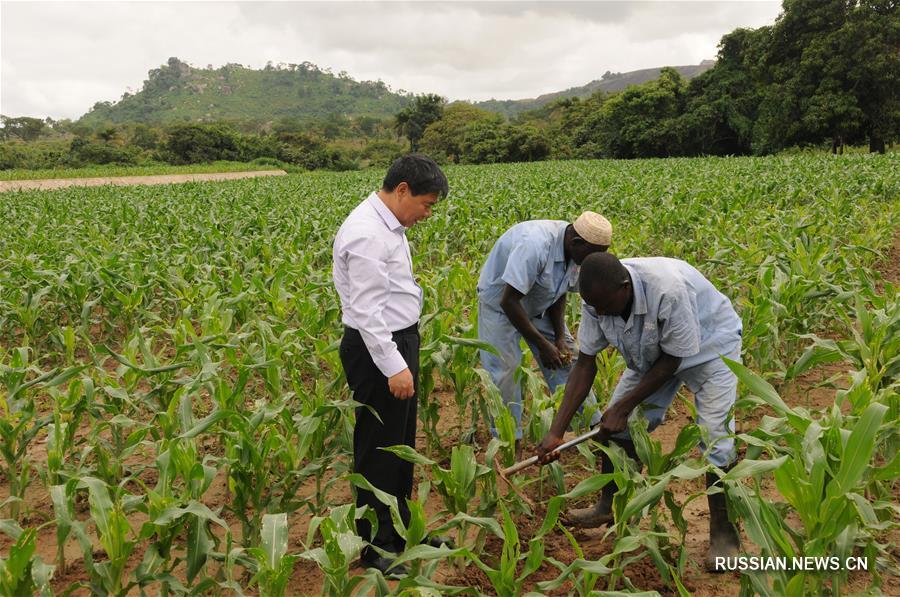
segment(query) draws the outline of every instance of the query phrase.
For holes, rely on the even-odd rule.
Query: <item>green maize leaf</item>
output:
[[[608,483],[614,481],[615,477],[615,473],[608,473],[606,474],[596,474],[580,482],[571,490],[559,497],[562,497],[571,500],[577,499],[585,495],[597,493]]]
[[[7,519],[2,519],[0,522],[0,532],[2,532],[12,539],[17,541],[21,535],[23,530],[15,520]]]
[[[863,496],[855,492],[851,492],[846,496],[855,506],[858,514],[863,523],[867,525],[877,525],[879,521],[874,509],[869,501]]]
[[[204,504],[196,501],[191,501],[186,506],[169,508],[163,511],[151,521],[156,525],[163,526],[170,524],[175,521],[188,514],[192,515],[199,519],[212,521],[224,529],[229,529],[227,523]]]
[[[418,501],[407,499],[406,502],[410,512],[410,521],[407,527],[406,542],[406,546],[412,546],[420,544],[426,535],[426,516],[423,504]]]
[[[787,379],[799,376],[806,372],[819,366],[844,360],[845,356],[835,341],[826,339],[824,340],[812,335],[810,337],[815,343],[807,348],[794,365],[788,369],[785,375]]]
[[[436,464],[434,461],[420,454],[413,448],[407,445],[394,445],[396,446],[382,447],[378,448],[378,449],[392,453],[403,460],[417,464],[426,466],[430,466]]]
[[[622,520],[628,520],[640,512],[645,508],[657,502],[661,497],[672,476],[666,475],[661,478],[649,487],[636,492],[632,498],[627,503],[623,511]]]
[[[722,356],[727,366],[736,374],[740,381],[748,387],[752,393],[763,400],[775,410],[777,414],[787,417],[794,429],[805,430],[810,420],[798,414],[783,401],[771,385],[759,376],[755,374],[742,364]]]
[[[878,403],[872,403],[865,410],[855,425],[846,444],[838,471],[834,478],[828,485],[826,493],[830,498],[852,491],[860,481],[868,468],[875,445],[875,441],[883,419],[888,409],[885,405]]]
[[[753,460],[745,459],[740,461],[722,477],[723,480],[730,481],[734,481],[748,477],[755,477],[764,473],[777,469],[783,465],[788,457],[784,456],[771,460]]]
[[[278,514],[264,514],[262,521],[261,545],[266,557],[265,563],[269,570],[275,570],[279,562],[285,555],[287,551],[288,541],[288,526],[286,513]]]
[[[438,548],[427,545],[417,545],[404,551],[395,561],[395,565],[403,564],[411,561],[418,560],[426,561],[431,560],[442,560],[453,557],[468,557],[472,554],[467,548],[461,547],[451,549],[445,545]]]
[[[694,467],[687,463],[681,463],[667,473],[667,476],[674,478],[685,480],[691,480],[706,474],[706,467],[700,468]]]
[[[487,342],[474,338],[457,337],[444,335],[441,340],[454,345],[456,345],[468,347],[486,351],[499,356],[499,354],[494,346]]]
[[[500,539],[504,539],[504,534],[502,528],[495,518],[487,517],[477,517],[461,512],[455,515],[448,521],[433,531],[433,533],[439,535],[457,527],[460,523],[471,524],[488,530]]]
[[[192,583],[204,566],[209,555],[213,548],[213,542],[207,527],[207,520],[194,516],[189,520],[187,528],[187,567],[186,574],[188,582]]]
[[[873,473],[872,474],[873,479],[881,481],[892,480],[900,477],[900,451],[898,451],[886,466],[872,469]]]
[[[216,410],[200,421],[189,430],[178,436],[179,439],[192,439],[207,431],[211,426],[218,422],[235,414],[233,411],[225,410]]]
[[[360,474],[354,473],[347,476],[347,481],[357,487],[370,491],[378,500],[389,508],[392,521],[395,530],[399,533],[401,537],[405,537],[406,531],[405,527],[399,513],[399,508],[396,497],[375,487]]]

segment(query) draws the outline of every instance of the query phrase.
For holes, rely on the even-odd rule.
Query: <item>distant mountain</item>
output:
[[[394,92],[381,81],[356,81],[343,72],[336,75],[311,63],[270,65],[260,71],[237,64],[228,64],[219,68],[197,68],[171,57],[166,64],[151,71],[141,90],[135,93],[126,93],[117,102],[99,102],[79,120],[87,124],[135,122],[157,124],[187,121],[248,120],[267,122],[285,118],[303,120],[327,118],[332,115],[383,118],[393,116],[411,101],[411,94],[404,91]],[[600,79],[583,86],[522,100],[492,100],[474,103],[480,108],[510,116],[541,107],[554,100],[565,97],[586,97],[599,90],[611,92],[658,78],[661,67],[624,73],[607,73]],[[673,67],[684,77],[691,78],[711,68],[715,61],[705,61],[698,65]]]
[[[511,117],[527,111],[538,109],[555,100],[563,98],[576,97],[582,98],[587,97],[598,91],[611,92],[621,91],[629,86],[643,83],[657,79],[663,67],[659,67],[622,73],[612,73],[608,71],[601,79],[593,81],[583,86],[571,88],[563,91],[546,94],[531,99],[511,100],[490,100],[473,103],[477,107]],[[698,65],[676,66],[672,67],[684,77],[690,79],[701,74],[715,65],[715,60],[704,60]]]
[[[175,58],[170,58],[167,64],[151,71],[141,90],[133,94],[126,93],[118,102],[99,102],[80,119],[87,124],[133,122],[160,124],[181,121],[226,120],[256,120],[264,122],[285,118],[304,120],[332,115],[385,117],[392,116],[410,102],[410,94],[393,92],[381,81],[355,81],[343,72],[335,75],[310,63],[269,66],[261,70],[250,69],[238,64],[229,64],[219,68],[195,68]]]

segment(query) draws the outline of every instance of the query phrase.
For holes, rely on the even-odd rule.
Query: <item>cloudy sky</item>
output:
[[[97,101],[115,101],[126,91],[139,91],[148,71],[175,56],[197,67],[235,63],[260,68],[268,61],[294,63],[309,61],[360,80],[380,79],[396,90],[438,93],[452,100],[519,99],[577,86],[599,78],[607,70],[622,72],[655,66],[695,64],[714,56],[720,36],[738,27],[756,27],[773,23],[781,8],[778,1],[549,2],[17,2],[5,0],[0,3],[0,114],[79,118]]]

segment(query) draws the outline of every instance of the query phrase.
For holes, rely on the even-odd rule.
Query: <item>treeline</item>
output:
[[[221,160],[266,163],[291,169],[315,169],[348,170],[371,166],[385,166],[408,150],[408,143],[395,135],[388,119],[364,118],[354,119],[335,117],[313,122],[284,119],[262,126],[248,122],[182,123],[164,126],[152,126],[144,124],[108,124],[98,127],[64,121],[1,117],[0,169],[43,169],[80,167],[99,164],[132,165],[166,164],[177,165],[204,163]]]
[[[828,147],[839,153],[845,144],[868,144],[870,151],[884,152],[887,143],[897,142],[900,132],[900,18],[896,0],[784,0],[783,11],[774,25],[753,30],[739,29],[721,38],[716,66],[688,82],[673,69],[663,69],[659,78],[614,94],[597,93],[585,99],[563,99],[521,116],[509,123],[469,106],[450,105],[418,134],[415,127],[406,132],[412,144],[456,162],[475,163],[552,158],[640,158],[711,155],[764,155],[799,146]],[[435,96],[424,96],[402,111],[435,114]]]

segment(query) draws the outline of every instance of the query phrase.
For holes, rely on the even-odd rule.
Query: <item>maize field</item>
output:
[[[0,595],[153,595],[579,595],[599,594],[738,595],[898,594],[900,315],[897,294],[900,161],[896,155],[800,155],[772,157],[560,162],[448,167],[451,195],[437,204],[434,217],[409,230],[416,277],[425,291],[417,448],[394,450],[417,465],[409,526],[396,519],[411,573],[399,582],[357,565],[363,543],[354,533],[355,521],[374,514],[354,507],[352,488],[371,486],[352,469],[353,403],[338,360],[341,309],[331,279],[331,241],[347,213],[380,184],[383,172],[317,173],[218,183],[9,192],[0,199]],[[651,435],[639,423],[633,430],[644,473],[617,456],[613,479],[599,473],[599,445],[582,444],[549,466],[527,469],[507,484],[495,473],[494,462],[514,463],[513,422],[478,361],[475,288],[480,268],[495,240],[515,222],[545,218],[569,220],[587,208],[604,214],[615,226],[612,251],[621,257],[661,255],[687,259],[731,299],[744,324],[743,365],[732,364],[741,382],[734,414],[741,460],[722,482],[741,531],[743,552],[765,557],[865,557],[868,571],[765,570],[712,576],[701,569],[706,537],[704,472],[689,393],[676,400],[665,424]],[[550,394],[527,351],[519,372],[525,398],[524,434],[531,446],[543,437],[562,396]],[[605,483],[618,483],[612,528],[572,531],[558,520],[563,509],[586,505]],[[603,406],[625,364],[616,353],[599,354],[595,392]],[[419,545],[426,531],[454,537],[453,548]],[[571,294],[567,312],[570,329],[576,330],[581,301]],[[489,417],[496,417],[500,438],[490,438]],[[586,411],[573,432],[585,429]]]

